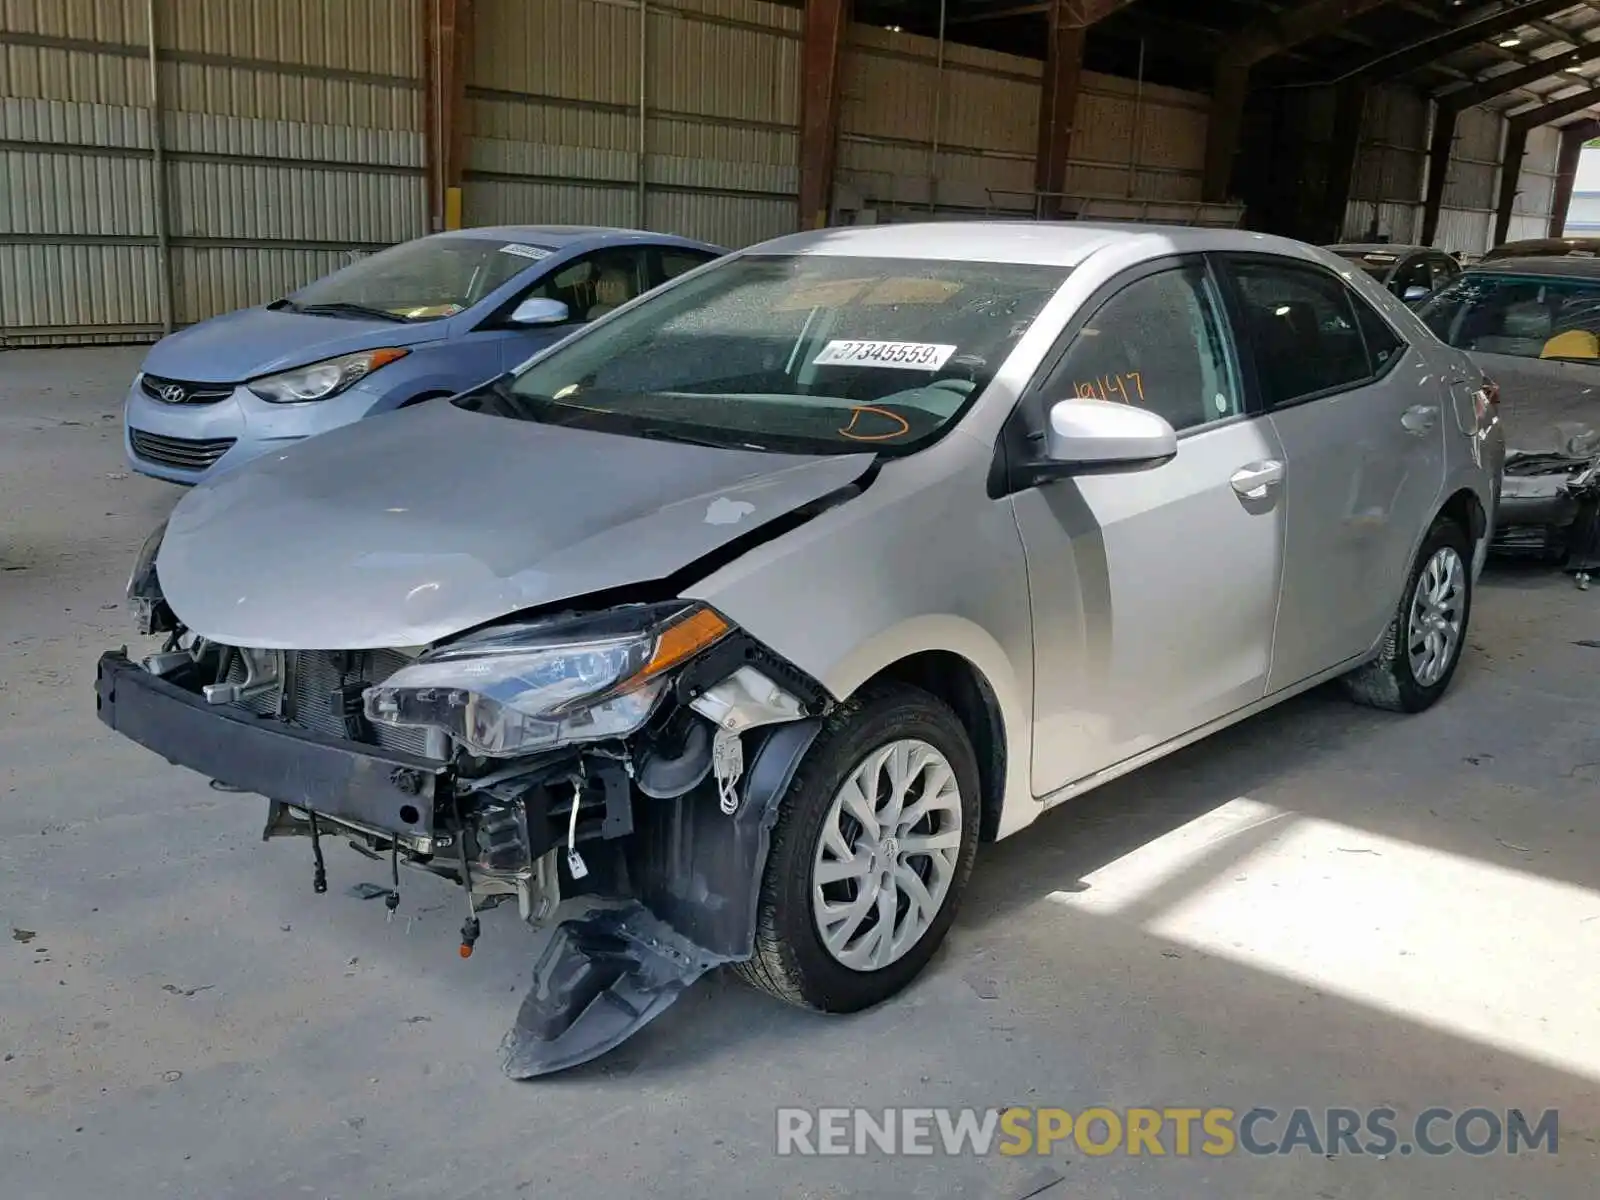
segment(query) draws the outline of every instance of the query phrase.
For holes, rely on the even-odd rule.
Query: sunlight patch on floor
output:
[[[1239,798],[1087,876],[1088,891],[1052,894],[1052,899],[1086,911],[1116,915],[1159,896],[1156,912],[1130,917],[1158,937],[1378,1008],[1424,1025],[1600,1080],[1600,891],[1322,820],[1275,811],[1254,801]],[[1227,847],[1266,819],[1275,822],[1264,843]],[[1169,886],[1186,869],[1198,877],[1187,891]],[[1215,871],[1198,870],[1211,857]]]

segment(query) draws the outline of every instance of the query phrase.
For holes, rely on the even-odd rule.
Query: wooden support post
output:
[[[828,224],[832,210],[839,126],[841,61],[849,14],[848,0],[805,0],[802,50],[801,117],[799,148],[799,224],[802,229],[822,228]]]
[[[462,221],[462,189],[466,160],[467,117],[466,84],[470,63],[474,0],[426,0],[422,6],[424,61],[424,145],[428,232],[460,228]]]

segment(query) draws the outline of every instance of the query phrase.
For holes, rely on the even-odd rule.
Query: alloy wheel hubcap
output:
[[[909,739],[892,742],[872,752],[850,773],[834,798],[824,821],[814,860],[811,891],[814,922],[826,949],[842,965],[861,972],[881,969],[902,957],[922,938],[942,908],[954,877],[962,839],[961,795],[949,761],[929,743]]]
[[[1413,677],[1423,687],[1434,686],[1445,676],[1456,656],[1462,634],[1465,594],[1465,571],[1460,555],[1452,547],[1442,547],[1432,555],[1420,574],[1412,599],[1407,625],[1407,653]]]

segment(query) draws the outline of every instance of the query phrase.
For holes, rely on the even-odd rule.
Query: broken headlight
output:
[[[389,725],[440,728],[476,755],[499,757],[523,755],[559,745],[629,736],[646,723],[665,689],[669,672],[723,637],[732,627],[721,615],[699,604],[676,602],[491,629],[429,653],[363,693],[368,720]]]
[[[164,520],[149,536],[142,546],[130,575],[125,592],[138,632],[144,635],[169,632],[176,628],[176,622],[162,595],[156,568],[156,561],[168,523]]]

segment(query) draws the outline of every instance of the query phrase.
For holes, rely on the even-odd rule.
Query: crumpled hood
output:
[[[411,324],[300,313],[253,307],[229,313],[202,322],[164,338],[150,349],[141,370],[165,377],[194,382],[235,383],[347,353],[390,346],[409,346],[443,337],[446,323],[442,321]]]
[[[614,587],[663,579],[743,534],[860,479],[873,455],[799,456],[705,447],[575,430],[465,411],[445,401],[367,418],[195,486],[174,509],[156,563],[169,606],[192,631],[224,644],[285,649],[417,647],[523,609]]]

